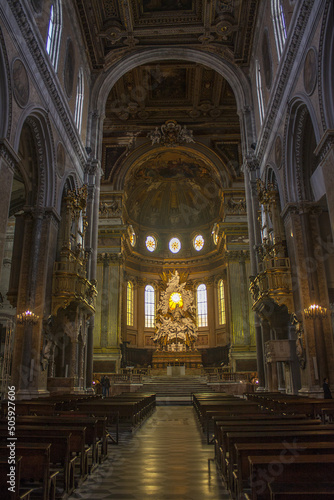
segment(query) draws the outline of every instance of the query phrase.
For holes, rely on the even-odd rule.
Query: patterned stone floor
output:
[[[208,464],[208,459],[213,458],[214,450],[212,445],[207,445],[198,425],[193,408],[189,406],[162,406],[157,408],[144,424],[132,434],[124,433],[121,438],[118,446],[110,446],[110,456],[72,495],[69,499],[100,500],[108,499],[123,500],[217,500],[230,498],[228,491],[224,489],[214,463],[210,461],[210,474]]]

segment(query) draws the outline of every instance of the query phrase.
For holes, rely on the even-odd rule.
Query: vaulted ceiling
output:
[[[103,127],[103,184],[113,186],[125,160],[137,148],[151,145],[150,133],[168,121],[173,121],[192,132],[194,141],[202,148],[209,148],[217,158],[217,165],[226,172],[218,174],[232,181],[242,179],[240,121],[233,89],[225,78],[213,69],[198,63],[174,58],[137,66],[121,76],[110,91],[106,101],[105,117]],[[247,71],[254,29],[258,0],[75,0],[93,73],[106,71],[125,57],[151,49],[170,48],[173,55],[173,48],[190,48],[213,54]],[[143,170],[134,164],[133,175],[127,179],[128,211],[131,220],[146,226],[165,227],[169,225],[186,226],[213,221],[219,216],[220,204],[218,199],[211,200],[201,212],[189,222],[184,220],[179,206],[189,206],[196,212],[196,200],[204,179],[197,173],[204,171],[192,167],[191,178],[187,176],[190,167],[176,147],[169,155],[173,156],[175,165],[166,160],[164,166],[158,165],[155,172],[153,163]],[[152,159],[155,155],[154,148],[160,148],[161,144],[152,145]],[[194,165],[201,164],[199,157],[191,159]],[[152,184],[149,176],[154,174],[158,176]],[[176,163],[180,172],[175,175]],[[196,154],[196,146],[191,154]]]

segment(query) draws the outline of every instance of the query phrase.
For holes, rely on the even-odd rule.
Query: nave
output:
[[[145,499],[164,500],[213,500],[230,498],[228,491],[224,488],[215,466],[214,462],[210,461],[210,470],[208,460],[213,458],[214,452],[213,447],[206,444],[204,436],[201,432],[193,407],[187,406],[158,406],[152,415],[133,433],[121,433],[119,445],[109,447],[108,459],[103,462],[98,468],[68,499],[99,500],[141,500]]]

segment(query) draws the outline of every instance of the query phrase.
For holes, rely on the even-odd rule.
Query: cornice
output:
[[[299,55],[299,48],[314,4],[314,0],[304,0],[299,9],[299,14],[295,24],[290,27],[291,37],[287,39],[287,46],[284,51],[283,56],[280,62],[280,74],[276,86],[272,91],[273,101],[269,101],[269,105],[266,111],[265,122],[262,128],[256,153],[260,164],[262,163],[264,154],[267,149],[270,136],[274,128],[274,121],[279,114],[278,112],[281,105],[286,87],[290,79],[291,72],[297,56]]]
[[[67,133],[69,139],[77,155],[83,169],[86,164],[86,159],[83,147],[79,138],[76,130],[72,121],[69,117],[69,111],[66,107],[65,103],[62,101],[61,90],[57,88],[56,82],[58,78],[50,67],[50,62],[46,60],[46,55],[45,50],[41,48],[40,42],[35,35],[21,2],[14,0],[7,0],[20,30],[23,38],[33,58],[39,72],[47,89]]]
[[[325,159],[329,152],[330,151],[334,148],[334,129],[327,129],[316,148],[314,152],[321,162]]]
[[[0,155],[6,162],[11,168],[14,171],[18,166],[19,162],[19,158],[15,151],[12,148],[8,140],[3,138],[4,139],[0,139]]]

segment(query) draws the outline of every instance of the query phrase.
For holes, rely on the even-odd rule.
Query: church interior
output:
[[[11,417],[15,414],[18,437],[15,466],[24,479],[28,437],[33,417],[41,428],[32,441],[51,443],[48,453],[56,453],[55,437],[44,427],[62,422],[65,437],[66,411],[81,425],[99,417],[101,439],[76,453],[78,461],[67,459],[63,473],[45,478],[40,489],[24,488],[16,474],[17,491],[4,498],[93,498],[191,500],[206,498],[263,499],[304,498],[303,480],[310,498],[334,498],[334,484],[327,481],[334,464],[331,394],[334,378],[334,5],[329,0],[9,0],[0,4],[0,328],[1,444]],[[237,421],[240,426],[271,424],[273,434],[298,424],[305,442],[326,426],[318,447],[308,443],[309,461],[294,458],[294,471],[301,478],[298,484],[285,471],[271,478],[261,495],[252,482],[245,486],[227,443],[214,415]],[[141,462],[149,463],[153,455],[161,473],[159,491],[151,475],[145,484]],[[189,459],[175,478],[175,492],[168,490],[173,461],[179,463],[182,450]],[[133,464],[134,485],[129,490],[123,460]],[[133,456],[127,428],[136,430],[138,449]],[[205,470],[201,483],[194,472],[201,459]],[[106,475],[108,487],[93,479],[95,471]],[[6,467],[0,466],[1,486],[6,489]],[[321,470],[327,472],[326,484],[320,492]],[[166,464],[162,446],[175,458]],[[305,429],[317,420],[318,430]],[[271,458],[280,449],[270,448]],[[211,462],[212,485],[208,486]]]

